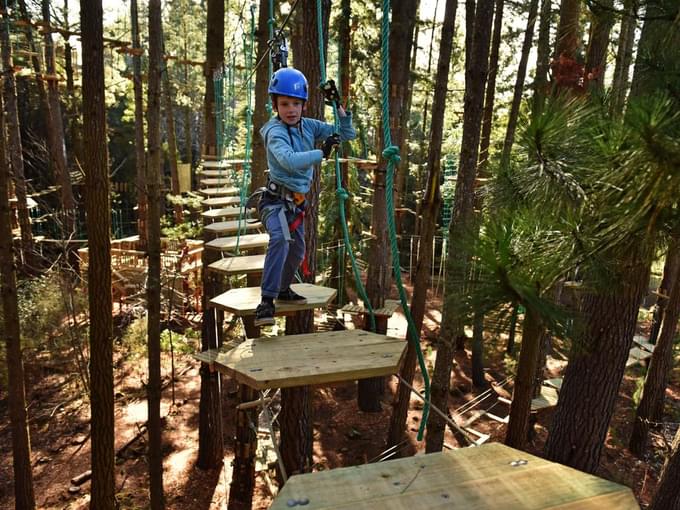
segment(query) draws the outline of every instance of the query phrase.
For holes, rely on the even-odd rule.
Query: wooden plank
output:
[[[256,389],[281,388],[342,382],[371,377],[386,376],[397,372],[407,345],[404,340],[359,330],[334,331],[299,335],[268,337],[247,340],[227,353],[221,353],[214,362],[217,369]]]
[[[536,411],[547,408],[556,406],[558,401],[558,391],[554,388],[546,386],[541,386],[541,394],[536,398],[532,399],[531,404],[531,410]]]
[[[221,197],[214,197],[206,199],[201,202],[202,205],[208,207],[223,207],[233,205],[240,205],[241,201],[240,197],[236,196],[225,196]]]
[[[543,384],[551,387],[556,389],[559,392],[561,389],[563,381],[563,377],[556,377],[558,378],[553,378],[544,380]]]
[[[639,363],[643,360],[650,358],[652,355],[652,353],[641,349],[637,347],[633,347],[629,352],[629,356],[625,367],[629,367]]]
[[[221,222],[217,222],[210,224],[204,226],[204,230],[211,233],[219,235],[234,233],[240,230],[250,231],[257,230],[262,228],[262,223],[256,220],[244,219],[239,220],[234,220]]]
[[[223,274],[230,275],[260,273],[263,272],[265,255],[261,253],[261,255],[230,257],[224,258],[209,265],[208,269]]]
[[[239,207],[227,207],[225,208],[211,209],[203,212],[201,215],[203,218],[210,219],[215,219],[228,218],[239,217],[243,210]]]
[[[219,188],[227,186],[232,186],[231,179],[226,176],[227,175],[222,175],[222,176],[202,178],[200,181],[201,186],[208,187],[215,186]],[[236,189],[240,191],[240,190],[237,186]],[[232,192],[228,194],[233,194]]]
[[[238,187],[228,186],[223,186],[221,187],[207,188],[203,188],[197,191],[202,195],[208,197],[236,196],[240,196],[240,190]]]
[[[634,342],[643,349],[649,352],[653,352],[656,345],[649,342],[648,342],[646,338],[640,335],[635,335],[634,338]]]
[[[385,300],[383,307],[373,310],[374,315],[379,316],[391,317],[400,305],[399,300]],[[349,303],[341,308],[341,312],[352,315],[357,314],[369,314],[368,310],[361,305]]]
[[[400,510],[458,508],[473,510],[496,509],[512,510],[567,509],[583,508],[604,510],[612,508],[630,510],[639,508],[629,488],[528,454],[497,443],[475,447],[416,456],[395,460],[293,476],[281,490],[270,508],[274,510],[289,509],[288,501],[308,501],[309,508],[320,509]]]
[[[233,176],[233,171],[227,167],[223,169],[199,169],[197,172],[199,175],[207,177],[220,177],[224,179],[229,179]]]
[[[211,306],[242,316],[253,315],[261,299],[261,287],[233,288],[209,301]],[[284,315],[299,311],[326,307],[335,297],[338,292],[334,289],[305,283],[290,285],[293,290],[308,299],[306,304],[285,304],[277,301],[275,305],[276,315]]]
[[[231,252],[236,249],[237,243],[240,250],[246,250],[261,247],[267,247],[269,240],[269,235],[265,233],[260,233],[256,234],[251,234],[229,237],[221,237],[206,243],[205,248],[227,252]]]

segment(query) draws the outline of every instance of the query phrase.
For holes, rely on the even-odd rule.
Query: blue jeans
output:
[[[288,226],[302,210],[296,206],[293,210],[289,210],[284,200],[272,198],[265,195],[259,204],[260,218],[264,217],[263,223],[270,237],[266,254],[261,285],[261,295],[265,297],[276,298],[281,290],[286,290],[293,281],[297,269],[303,260],[305,254],[304,221],[300,222],[296,229],[287,236],[283,229],[288,230]],[[284,215],[286,224],[282,226],[281,211]]]

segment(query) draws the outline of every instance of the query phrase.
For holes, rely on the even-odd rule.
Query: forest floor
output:
[[[39,509],[86,509],[89,501],[90,481],[73,488],[71,479],[87,471],[90,465],[89,404],[76,393],[71,366],[50,356],[27,359],[27,400],[29,408],[35,493]],[[188,353],[176,356],[176,378],[173,405],[170,385],[165,387],[161,413],[164,417],[164,484],[167,508],[202,510],[226,508],[233,454],[231,440],[234,432],[234,382],[225,377],[224,426],[225,450],[224,469],[202,470],[197,468],[200,379],[198,374],[199,364]],[[318,388],[314,398],[314,470],[322,470],[374,461],[383,453],[391,411],[390,403],[396,389],[396,379],[389,378],[380,413],[363,413],[357,408],[355,383]],[[148,484],[143,425],[147,419],[145,397],[146,361],[144,357],[118,354],[115,363],[116,450],[122,450],[116,460],[116,485],[120,509],[146,508]],[[643,507],[650,502],[662,466],[664,453],[675,430],[653,429],[650,453],[644,461],[636,459],[626,448],[635,409],[633,396],[639,388],[644,369],[638,366],[627,369],[597,475],[630,486]],[[6,395],[0,392],[0,509],[13,508],[11,446]],[[470,351],[456,353],[449,408],[453,411],[481,393],[472,387],[470,376]],[[504,341],[489,341],[485,352],[487,381],[498,382],[505,378],[507,359],[504,353]],[[401,447],[401,453],[407,455],[424,451],[424,444],[416,440],[422,404],[413,397],[408,419],[409,438]],[[267,509],[272,500],[274,472],[265,470],[257,474],[253,509]],[[678,424],[680,415],[680,369],[676,368],[667,393],[666,422]],[[553,410],[539,412],[534,437],[527,451],[540,456]],[[442,299],[432,296],[425,321],[426,335],[430,341],[437,337]],[[489,441],[503,441],[505,425],[481,418],[472,427],[491,436]],[[398,312],[390,321],[388,334],[404,336],[405,320]],[[557,355],[548,359],[551,376],[559,375],[565,364]],[[446,443],[454,447],[459,445],[447,429]],[[428,350],[428,362],[432,368],[436,351],[434,347]],[[169,358],[165,357],[163,374],[170,374]],[[497,406],[493,413],[503,415],[505,410]]]

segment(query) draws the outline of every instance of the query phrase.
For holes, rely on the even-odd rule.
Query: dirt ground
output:
[[[38,506],[45,509],[85,509],[89,501],[90,482],[73,489],[70,480],[89,469],[91,447],[88,421],[89,405],[73,391],[72,376],[62,363],[45,364],[36,359],[27,360],[27,386],[33,458],[34,485]],[[174,405],[169,384],[165,389],[161,414],[165,416],[164,443],[164,480],[167,508],[203,510],[225,508],[230,479],[235,400],[232,391],[224,391],[224,433],[226,450],[223,470],[204,470],[196,468],[198,442],[199,364],[188,355],[177,356]],[[356,383],[317,388],[314,399],[314,470],[323,470],[375,461],[383,451],[391,410],[390,403],[396,387],[396,379],[390,378],[380,413],[362,413],[356,405]],[[121,509],[146,508],[147,468],[145,457],[145,436],[139,432],[146,419],[145,382],[146,360],[121,358],[116,360],[115,377],[116,449],[121,449],[136,437],[119,456],[116,465],[117,493]],[[645,461],[636,460],[625,448],[635,410],[632,401],[643,368],[628,369],[622,385],[598,475],[631,487],[642,506],[648,504],[655,489],[664,454],[675,429],[653,430],[651,452]],[[5,395],[0,393],[0,508],[13,508],[11,444]],[[470,378],[470,352],[456,353],[450,402],[452,412],[481,393],[473,389]],[[422,405],[414,396],[408,418],[409,438],[401,447],[401,453],[407,455],[424,450],[424,443],[417,442],[416,437]],[[271,504],[273,487],[271,477],[262,472],[257,475],[253,509],[266,509]],[[486,348],[487,380],[500,381],[504,376],[504,357],[500,348]],[[540,455],[553,411],[539,413],[535,436],[528,452]],[[665,421],[677,422],[680,409],[680,377],[676,369],[669,389],[667,409],[673,412]],[[473,427],[491,436],[489,441],[503,441],[504,424],[481,418]],[[436,337],[441,307],[434,297],[425,324],[430,339]],[[397,314],[390,321],[388,334],[403,334],[405,323],[403,316]],[[555,377],[565,363],[552,358],[549,367]],[[163,371],[169,383],[169,361],[166,357]],[[453,436],[447,435],[445,443],[458,446]],[[233,389],[233,381],[225,380],[225,390]],[[497,406],[493,412],[502,415],[507,410]],[[429,363],[434,364],[434,348],[429,355]],[[488,407],[492,399],[487,399],[481,406]]]

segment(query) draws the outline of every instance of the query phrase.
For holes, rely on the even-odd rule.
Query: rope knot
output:
[[[392,145],[385,148],[382,153],[383,157],[397,165],[400,161],[400,149],[396,146]]]
[[[342,187],[338,187],[336,191],[336,195],[340,200],[345,201],[349,198],[349,193]]]

